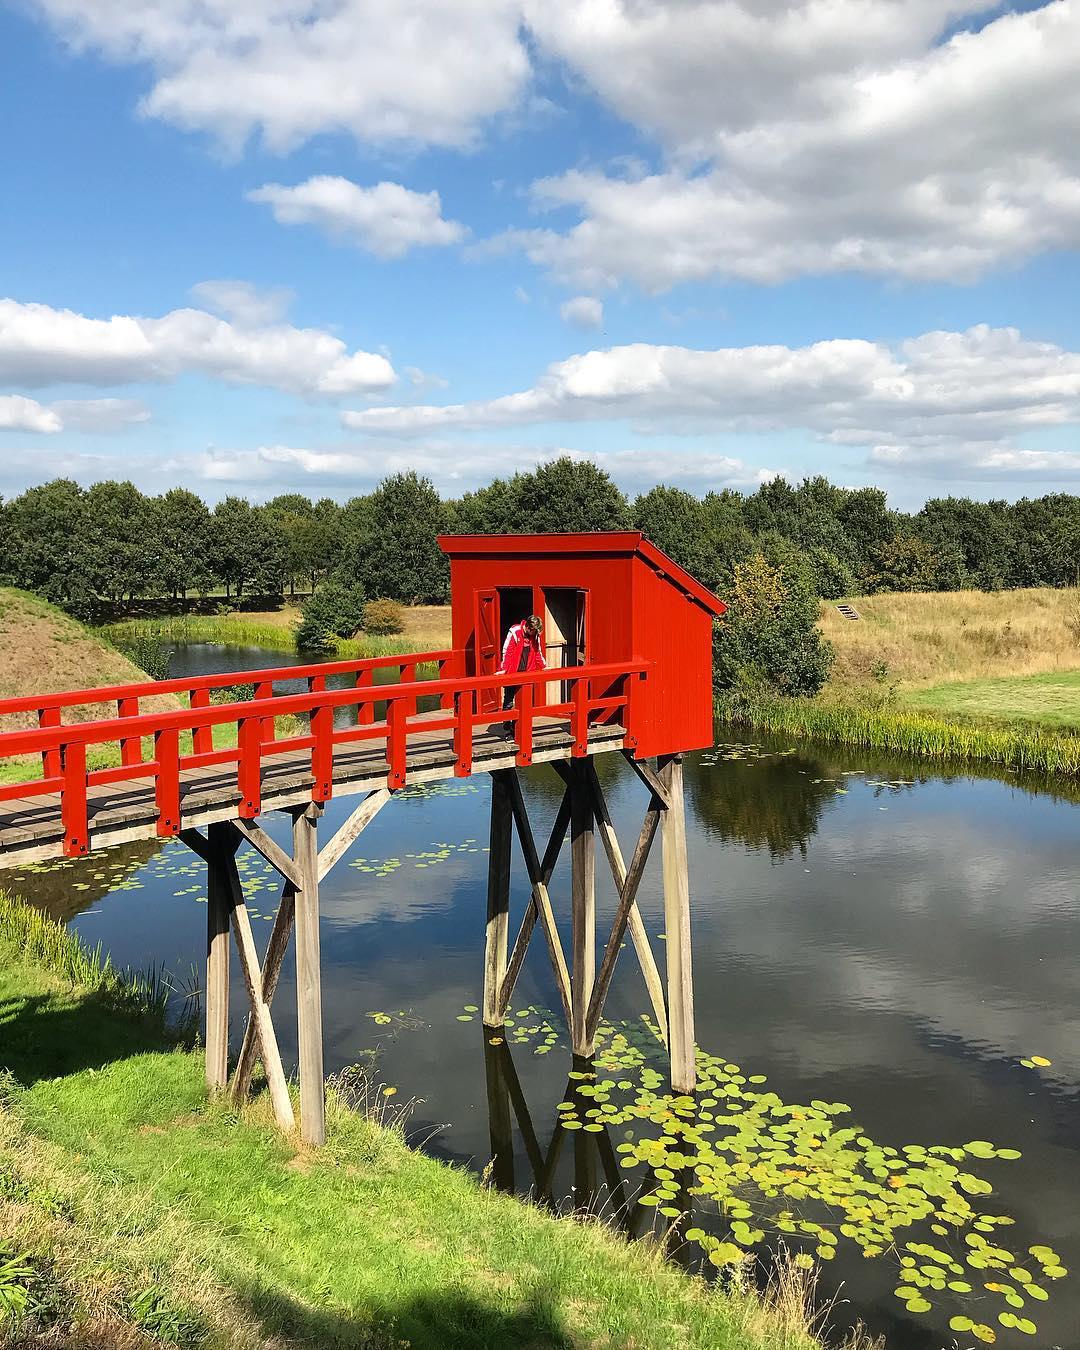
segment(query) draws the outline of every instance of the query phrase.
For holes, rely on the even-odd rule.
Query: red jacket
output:
[[[538,635],[534,638],[531,632],[527,632],[523,621],[514,625],[509,629],[504,645],[500,662],[496,673],[505,674],[541,670],[546,668],[542,637]],[[522,665],[523,650],[526,657]]]

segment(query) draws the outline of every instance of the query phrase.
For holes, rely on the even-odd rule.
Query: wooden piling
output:
[[[230,977],[230,890],[225,869],[227,827],[212,825],[208,832],[207,865],[208,875],[207,938],[207,959],[205,1001],[206,1029],[206,1080],[209,1091],[214,1093],[226,1088],[228,1074],[229,983]]]
[[[491,773],[492,788],[489,845],[487,914],[483,998],[483,1024],[494,1028],[504,1024],[504,1011],[500,1005],[500,994],[507,970],[512,814],[511,790],[507,774],[512,771],[501,770]]]
[[[596,970],[595,850],[593,803],[588,779],[578,764],[574,764],[569,786],[571,799],[572,973],[572,1016],[571,1037],[573,1054],[589,1059],[593,1052],[593,1038],[588,1031],[588,1009],[592,996]]]
[[[661,819],[666,941],[670,1064],[672,1089],[677,1092],[692,1092],[696,1085],[694,1020],[688,866],[685,823],[682,756],[674,755],[662,761],[660,777],[670,802]]]
[[[318,1146],[325,1142],[325,1100],[320,951],[317,829],[319,808],[312,805],[293,815],[293,860],[303,880],[303,885],[295,897],[296,963],[301,1114],[301,1136],[305,1143]]]

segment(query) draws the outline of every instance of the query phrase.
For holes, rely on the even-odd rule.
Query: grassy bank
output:
[[[960,762],[981,762],[1042,773],[1080,775],[1080,600],[1076,592],[1042,589],[989,594],[977,592],[878,595],[850,600],[861,617],[856,622],[843,618],[832,603],[823,603],[820,627],[837,652],[831,679],[815,699],[756,698],[719,701],[716,712],[723,720],[771,731]]]
[[[5,898],[0,901],[0,1018],[4,1022],[0,1136],[0,1326],[21,1344],[132,1347],[167,1344],[261,1350],[303,1344],[394,1350],[448,1350],[452,1347],[710,1347],[714,1350],[812,1350],[799,1297],[768,1309],[754,1293],[715,1291],[666,1263],[655,1247],[625,1243],[597,1223],[572,1223],[485,1188],[471,1175],[409,1150],[399,1121],[349,1108],[331,1092],[328,1146],[314,1153],[277,1134],[261,1101],[241,1111],[205,1100],[200,1056],[169,1040],[158,1007],[82,952],[74,938]]]
[[[762,730],[891,751],[937,760],[980,761],[1012,769],[1051,774],[1080,775],[1080,737],[1024,722],[1012,724],[984,719],[962,720],[885,702],[877,704],[852,701],[833,694],[815,699],[793,699],[764,696],[750,700],[718,701],[717,713],[721,720]]]
[[[270,650],[291,652],[295,650],[295,629],[300,617],[298,610],[284,605],[280,610],[216,615],[183,615],[122,621],[105,626],[100,633],[111,642],[119,642],[139,636],[151,637],[164,642],[210,643],[217,645],[260,646]],[[442,607],[417,607],[405,610],[405,631],[398,635],[383,637],[364,635],[338,641],[336,654],[342,660],[395,655],[450,646],[449,609]]]

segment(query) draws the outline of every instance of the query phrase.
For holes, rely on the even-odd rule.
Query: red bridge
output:
[[[305,1138],[320,1143],[324,1129],[317,885],[394,793],[405,786],[489,771],[493,782],[484,994],[484,1025],[500,1027],[534,927],[541,923],[577,1055],[589,1055],[623,936],[632,935],[658,1024],[670,1033],[673,1084],[688,1091],[694,1080],[688,886],[682,794],[681,753],[711,743],[711,622],[724,606],[638,533],[603,535],[448,538],[440,541],[451,560],[453,649],[404,656],[288,667],[0,700],[0,721],[33,715],[37,728],[0,732],[0,762],[40,760],[40,775],[0,785],[0,869],[140,839],[179,836],[208,863],[207,1076],[211,1089],[223,1088],[228,1076],[229,932],[235,936],[252,1012],[232,1084],[238,1096],[247,1092],[256,1055],[262,1061],[279,1123],[291,1129],[294,1118],[269,1009],[292,928],[296,923],[302,1125]],[[624,862],[591,756],[621,750],[649,792],[650,802],[630,864]],[[262,965],[256,953],[233,855],[246,840],[282,873],[282,902]],[[663,835],[668,999],[637,909],[636,892],[658,827]],[[544,855],[533,842],[516,770],[551,761],[566,786]],[[503,635],[511,623],[533,612],[543,621],[550,668],[527,673],[494,674]],[[599,831],[617,889],[616,918],[598,970],[595,949],[594,829]],[[568,829],[572,838],[572,966],[565,959],[547,887]],[[508,954],[510,837],[516,828],[533,892],[512,954]],[[319,852],[317,824],[327,800],[352,793],[365,798]],[[292,857],[257,825],[258,816],[285,810],[293,819]],[[212,694],[241,684],[254,686],[249,700],[214,704]],[[116,703],[116,715],[71,722],[72,710]],[[142,704],[165,694],[182,706],[146,713]],[[505,689],[515,690],[512,707],[501,709]],[[299,680],[307,687],[297,694],[280,689]]]

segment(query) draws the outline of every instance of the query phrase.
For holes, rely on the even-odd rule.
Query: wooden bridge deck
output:
[[[0,870],[64,856],[59,792],[0,802]],[[90,787],[88,794],[91,851],[158,835],[154,779],[149,776],[114,785]],[[240,799],[235,765],[191,770],[181,771],[182,826],[187,830],[237,818]],[[312,780],[310,751],[283,753],[262,763],[262,812],[306,805],[311,799]],[[385,742],[373,742],[335,751],[333,777],[335,797],[365,793],[386,785],[387,767]],[[406,787],[454,778],[455,756],[452,733],[444,731],[425,732],[421,726],[408,734]],[[571,738],[568,720],[538,716],[533,725],[533,763],[571,759]],[[513,767],[516,762],[516,745],[477,727],[473,744],[473,773]],[[589,755],[622,749],[625,733],[621,725],[602,725],[589,728]],[[445,717],[445,713],[433,712],[430,718]]]

